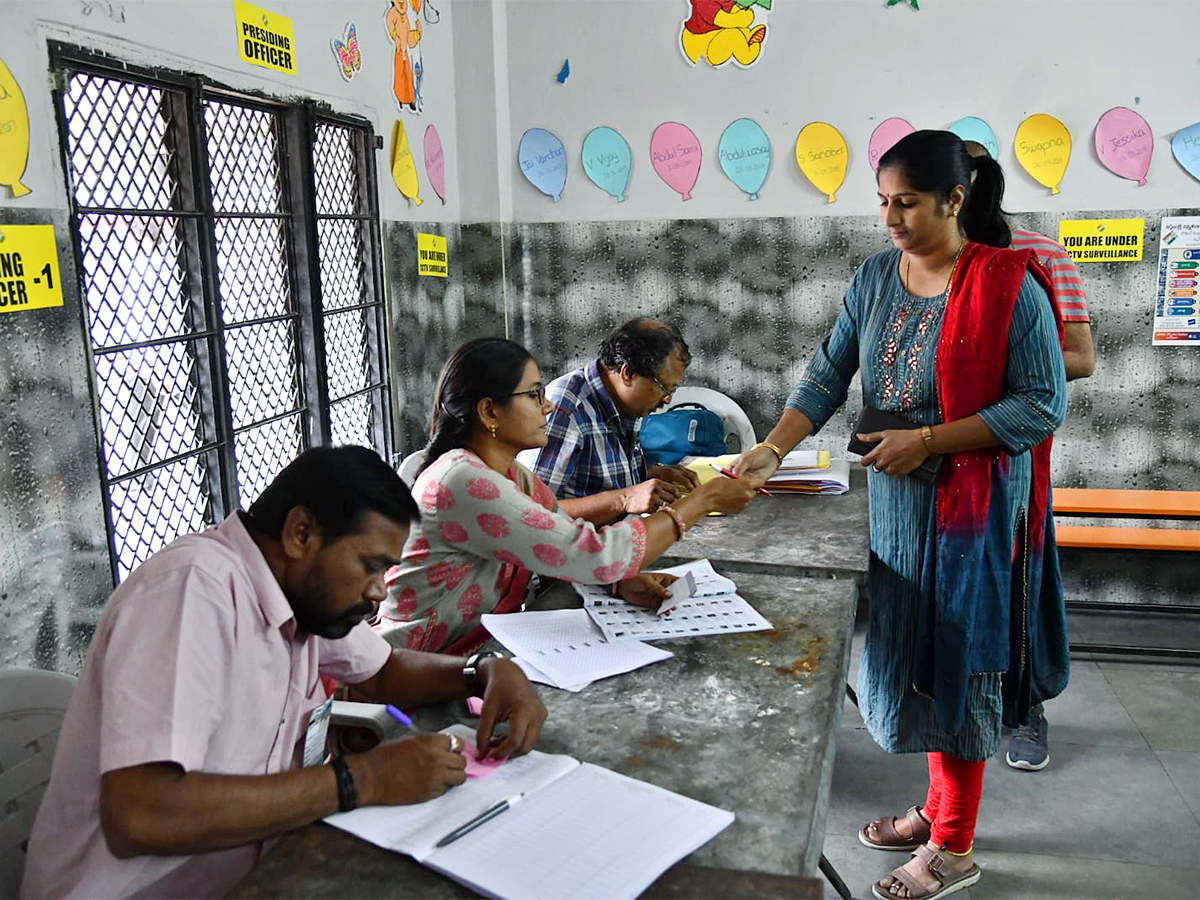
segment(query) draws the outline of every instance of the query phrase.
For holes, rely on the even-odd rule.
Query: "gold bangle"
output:
[[[783,463],[784,455],[780,448],[774,444],[766,441],[761,441],[755,445],[755,450],[758,447],[765,447],[771,450],[778,460],[779,464]]]
[[[927,425],[923,425],[921,428],[921,433],[927,452],[932,453],[932,442],[933,436],[931,426]]]
[[[663,504],[658,511],[667,513],[673,521],[678,532],[678,538],[682,539],[687,530],[687,526],[681,515],[675,508],[668,504]]]

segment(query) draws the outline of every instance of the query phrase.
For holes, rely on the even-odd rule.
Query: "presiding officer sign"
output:
[[[58,265],[57,244],[53,225],[0,225],[0,313],[15,312],[42,308],[63,306],[64,301]]]
[[[293,26],[290,19],[241,0],[234,0],[235,22],[237,29],[239,54],[242,61],[292,75],[296,75]]]

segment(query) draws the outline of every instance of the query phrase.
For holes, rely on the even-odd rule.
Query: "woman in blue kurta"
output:
[[[972,159],[959,139],[948,132],[917,132],[898,143],[881,161],[877,179],[882,214],[895,248],[872,256],[856,271],[833,331],[810,361],[768,439],[741,457],[734,468],[750,479],[766,480],[789,448],[819,429],[845,401],[853,374],[861,373],[864,405],[887,411],[918,426],[859,435],[876,446],[865,457],[871,513],[870,609],[858,690],[860,708],[872,737],[888,752],[925,752],[929,755],[930,784],[924,805],[871,823],[860,832],[862,843],[881,850],[916,850],[909,862],[873,887],[880,898],[937,898],[978,881],[972,846],[984,761],[999,749],[1002,721],[1020,722],[1031,704],[1061,692],[1067,673],[1065,619],[1050,515],[1048,473],[1050,436],[1066,415],[1065,379],[1050,281],[1030,253],[995,249],[1007,245],[1007,226],[1000,214],[1003,177],[992,159]],[[908,477],[929,455],[944,456],[934,482]]]

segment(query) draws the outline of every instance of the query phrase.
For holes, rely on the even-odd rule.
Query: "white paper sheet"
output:
[[[595,626],[585,610],[575,609],[481,616],[481,621],[485,629],[516,656],[531,663],[533,667],[551,678],[558,685],[569,687],[630,671],[671,657],[673,653],[656,647],[623,641],[619,645],[607,642],[601,630]]]
[[[505,763],[486,779],[473,779],[433,800],[413,806],[371,806],[327,817],[325,821],[376,845],[407,854],[486,895],[514,900],[556,900],[562,898],[632,900],[674,863],[701,846],[734,821],[733,813],[572,758],[533,752]],[[435,842],[496,802],[522,792],[525,797],[506,812],[439,850]],[[474,733],[460,725],[445,730],[471,741]]]

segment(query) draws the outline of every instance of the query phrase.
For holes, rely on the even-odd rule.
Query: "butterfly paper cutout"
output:
[[[357,40],[355,23],[351,22],[346,25],[344,41],[334,38],[331,42],[331,47],[339,66],[341,74],[344,80],[349,82],[361,68],[361,54]]]

